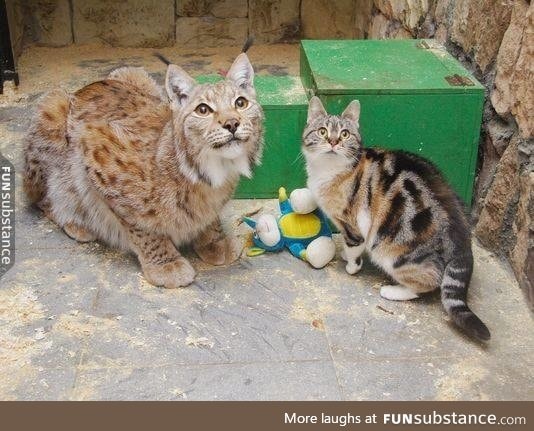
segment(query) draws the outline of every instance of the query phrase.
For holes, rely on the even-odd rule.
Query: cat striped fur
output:
[[[365,251],[373,262],[380,267],[399,284],[381,287],[381,296],[391,300],[409,300],[439,288],[443,305],[453,322],[477,340],[489,340],[490,334],[488,328],[467,306],[467,292],[472,273],[473,263],[469,225],[460,200],[435,166],[425,159],[407,152],[368,148],[363,148],[359,128],[360,105],[358,101],[351,102],[341,116],[328,115],[317,97],[310,99],[307,124],[303,134],[303,152],[306,159],[308,178],[308,186],[322,209],[342,233],[344,240],[343,258],[347,261],[346,271],[354,275],[362,266],[361,254]]]

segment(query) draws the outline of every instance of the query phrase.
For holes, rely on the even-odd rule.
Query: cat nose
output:
[[[227,129],[229,131],[233,134],[234,134],[240,124],[238,120],[236,119],[229,119],[223,124],[223,128]]]
[[[333,148],[334,148],[338,145],[339,141],[336,139],[330,139],[329,142],[332,147]]]

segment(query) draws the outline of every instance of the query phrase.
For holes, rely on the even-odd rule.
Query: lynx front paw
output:
[[[202,260],[207,263],[213,265],[226,265],[234,262],[239,259],[240,256],[243,249],[243,244],[236,237],[225,237],[225,238],[214,243],[199,247],[194,247],[195,251]]]
[[[162,286],[166,288],[175,288],[187,286],[193,282],[196,274],[194,269],[188,261],[184,258],[180,258],[170,262],[162,264],[147,264],[143,265],[143,272],[147,281],[156,286]]]

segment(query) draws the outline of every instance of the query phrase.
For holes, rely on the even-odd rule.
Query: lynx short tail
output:
[[[36,117],[27,137],[26,143],[25,156],[24,178],[23,183],[24,189],[31,202],[39,204],[46,195],[47,168],[43,166],[42,162],[33,156],[37,153],[63,153],[68,148],[67,131],[67,118],[69,110],[70,100],[70,95],[63,90],[55,90],[46,95],[43,99],[37,111]]]

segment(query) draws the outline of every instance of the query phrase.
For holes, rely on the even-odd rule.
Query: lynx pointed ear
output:
[[[174,64],[170,64],[167,69],[165,84],[167,94],[172,103],[181,106],[190,95],[192,90],[196,84],[195,80],[188,75],[182,68]]]
[[[253,68],[249,60],[247,55],[245,53],[241,53],[235,60],[229,70],[226,77],[230,80],[234,81],[236,85],[240,87],[245,89],[249,88],[253,88],[254,72]]]
[[[346,108],[342,113],[342,117],[346,119],[355,123],[359,123],[360,111],[360,102],[357,100],[353,100]]]
[[[308,112],[308,117],[307,122],[309,123],[319,117],[327,115],[327,114],[320,99],[316,96],[314,96],[310,99],[309,103]]]

